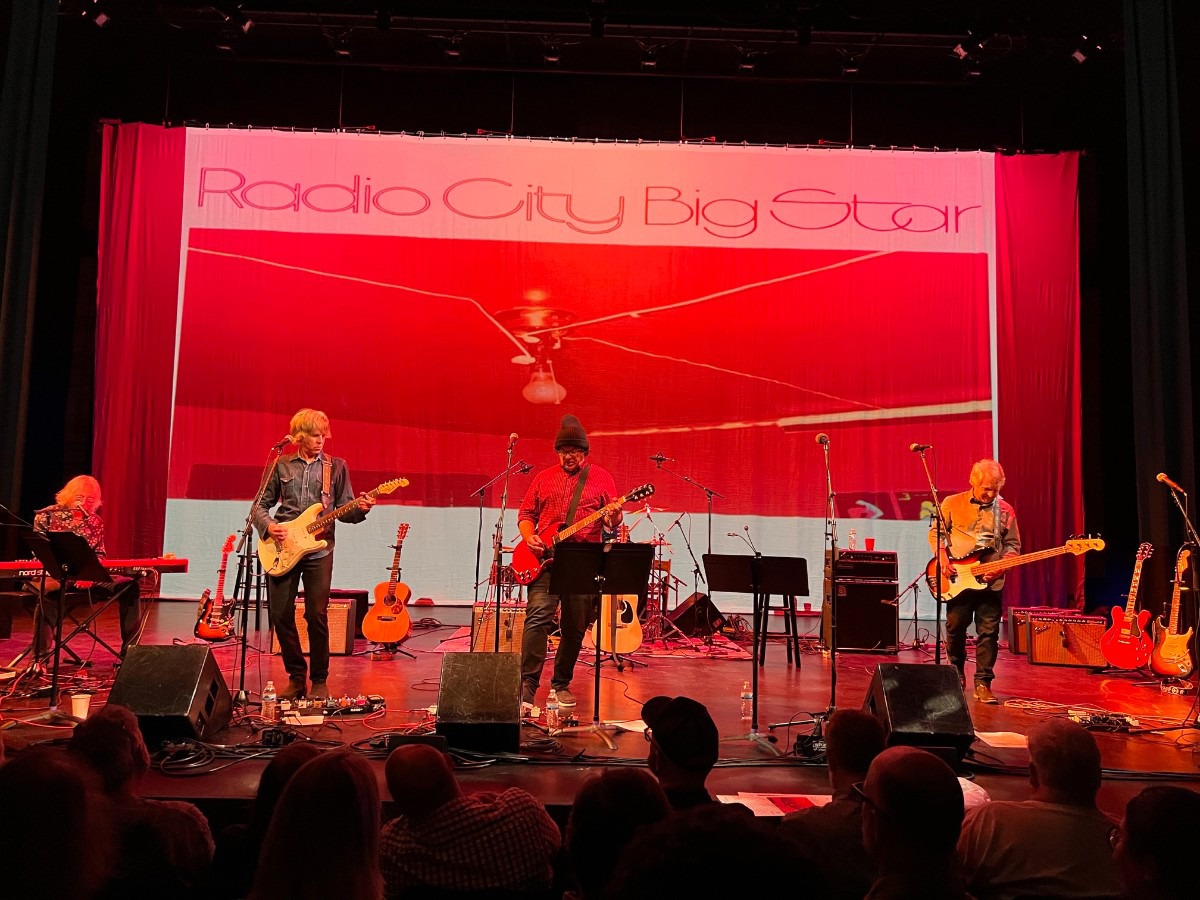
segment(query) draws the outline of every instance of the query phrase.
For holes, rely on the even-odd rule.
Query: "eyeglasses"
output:
[[[851,785],[851,790],[864,804],[869,806],[877,812],[880,816],[887,817],[887,813],[874,801],[865,793],[864,786],[864,781]]]
[[[585,455],[585,451],[580,448],[562,448],[557,451],[560,456],[581,456]]]

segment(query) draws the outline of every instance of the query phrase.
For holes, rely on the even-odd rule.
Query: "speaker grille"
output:
[[[207,739],[228,724],[232,703],[230,693],[209,646],[194,645],[137,645],[130,647],[114,682],[108,702],[129,708],[137,717],[148,746],[153,753],[162,741],[175,738]]]

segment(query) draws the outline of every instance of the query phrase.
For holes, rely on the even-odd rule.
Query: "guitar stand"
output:
[[[412,659],[416,658],[415,654],[403,649],[398,641],[393,643],[376,643],[362,651],[352,654],[356,656],[369,655],[373,661],[389,661],[394,659],[397,654],[401,654]]]
[[[549,592],[563,600],[570,595],[635,594],[648,583],[654,547],[640,544],[604,544],[567,542],[559,545],[555,552],[555,561],[551,573]],[[557,734],[584,732],[595,734],[611,751],[617,748],[608,733],[616,728],[600,719],[600,695],[602,640],[597,639],[594,672],[593,718],[591,726],[576,726],[560,729]],[[616,604],[611,603],[610,628],[615,646]],[[623,657],[612,654],[620,668]]]

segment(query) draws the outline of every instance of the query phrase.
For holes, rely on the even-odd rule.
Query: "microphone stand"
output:
[[[499,641],[500,599],[503,541],[503,525],[506,512],[509,483],[509,479],[514,469],[519,469],[525,473],[533,468],[523,460],[513,463],[512,458],[515,442],[508,445],[506,467],[501,472],[472,492],[472,496],[479,496],[479,523],[477,537],[474,602],[478,603],[479,597],[481,552],[484,494],[489,487],[502,479],[504,483],[501,498],[500,512],[493,532],[492,563],[492,576],[487,580],[494,581],[496,604],[495,652],[499,653]]]
[[[905,596],[911,591],[913,592],[913,639],[909,649],[918,650],[923,650],[925,642],[920,638],[918,613],[919,601],[920,581],[927,577],[925,572],[921,571],[912,582],[901,591],[894,600],[886,600],[880,602],[896,607],[898,616],[900,606]]]
[[[708,536],[707,553],[712,554],[712,532],[713,498],[725,499],[725,496],[714,490],[698,483],[688,475],[664,468],[661,461],[656,461],[656,467],[700,489],[707,495],[707,522]]]
[[[948,554],[949,531],[945,523],[938,494],[924,450],[918,451],[927,480],[934,505],[936,548],[933,561],[935,584],[930,591],[935,603],[935,665],[941,665],[941,650],[942,646],[941,619],[943,572],[943,556]]]
[[[831,665],[830,700],[825,716],[826,721],[836,710],[837,672],[837,631],[838,627],[837,610],[839,550],[837,544],[836,496],[832,484],[829,443],[827,437],[821,444],[823,452],[826,480],[827,495],[825,537],[829,546],[830,618],[830,661]]]
[[[674,527],[679,526],[679,529],[689,555],[693,562],[693,596],[699,593],[698,588],[699,581],[705,580],[698,562],[695,556],[689,540],[688,536],[681,523],[682,516],[668,529],[668,533]],[[712,634],[711,621],[708,622],[709,627],[704,639],[705,644],[711,646],[712,642]],[[706,607],[706,615],[710,615],[709,614]]]

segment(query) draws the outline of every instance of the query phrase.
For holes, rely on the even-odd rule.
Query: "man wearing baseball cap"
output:
[[[646,737],[649,742],[648,767],[658,778],[673,808],[679,810],[716,802],[705,787],[706,778],[718,759],[719,733],[705,705],[685,696],[674,697],[656,696],[645,702],[641,716],[646,725]]]

